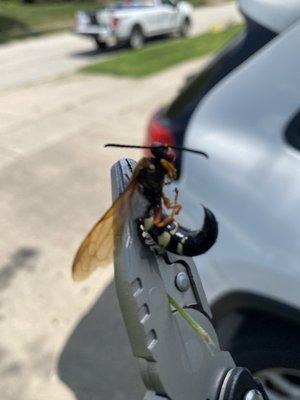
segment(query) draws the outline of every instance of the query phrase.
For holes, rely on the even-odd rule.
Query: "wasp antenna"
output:
[[[159,147],[166,148],[164,147],[169,147],[176,150],[182,151],[186,151],[201,155],[205,157],[205,158],[209,158],[208,154],[202,151],[192,149],[183,147],[179,147],[166,144],[156,145],[147,146],[131,145],[125,144],[107,143],[109,144],[105,144],[104,147],[111,147],[126,148],[145,149],[151,149]]]
[[[199,150],[190,149],[190,148],[183,147],[171,146],[172,145],[168,146],[171,147],[173,149],[181,151],[185,151],[194,153],[199,154],[203,156],[208,159],[209,157],[207,153]]]
[[[104,147],[111,147],[128,148],[145,149],[150,149],[153,147],[151,146],[144,146],[132,145],[122,144],[108,143],[110,144],[105,144]]]

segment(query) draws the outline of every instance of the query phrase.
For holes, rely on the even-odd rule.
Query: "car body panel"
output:
[[[299,43],[300,27],[298,23],[274,39],[246,61],[215,86],[196,109],[186,132],[185,145],[206,151],[211,156],[209,161],[203,160],[192,154],[184,153],[182,177],[179,183],[180,200],[184,206],[181,217],[186,226],[198,227],[203,215],[200,203],[206,204],[215,214],[219,222],[220,232],[217,244],[206,255],[194,258],[211,304],[233,291],[256,293],[299,308],[300,304],[300,248],[299,244],[300,230],[300,152],[287,145],[284,140],[284,131],[289,121],[300,107]]]
[[[276,32],[282,32],[298,20],[300,13],[300,4],[299,0],[284,0],[286,1],[278,0],[239,0],[239,5],[241,10],[244,14],[272,30]]]

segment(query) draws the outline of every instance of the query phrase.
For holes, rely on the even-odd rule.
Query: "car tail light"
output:
[[[112,20],[111,25],[112,23],[112,28],[115,29],[117,29],[119,27],[120,23],[120,18],[116,17],[113,17]]]
[[[165,144],[175,145],[175,140],[172,131],[167,127],[162,125],[162,123],[158,120],[157,115],[156,113],[151,119],[149,123],[148,128],[146,140],[146,146],[150,146],[152,143],[157,142]],[[148,156],[150,155],[150,151],[146,149],[146,155]]]

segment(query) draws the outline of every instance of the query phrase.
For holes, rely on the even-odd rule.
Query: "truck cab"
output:
[[[146,39],[157,36],[177,34],[181,36],[187,35],[192,22],[192,6],[188,3],[184,1],[168,0],[140,0],[134,2],[126,1],[114,4],[101,8],[90,13],[80,11],[76,13],[76,33],[90,37],[95,41],[98,47],[102,49],[110,45],[127,44],[134,49],[138,49],[142,47]]]

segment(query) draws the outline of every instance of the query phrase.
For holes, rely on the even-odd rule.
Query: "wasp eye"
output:
[[[166,155],[165,159],[166,158],[170,163],[171,161],[171,163],[175,161],[176,155],[175,151],[170,147],[168,147]]]

